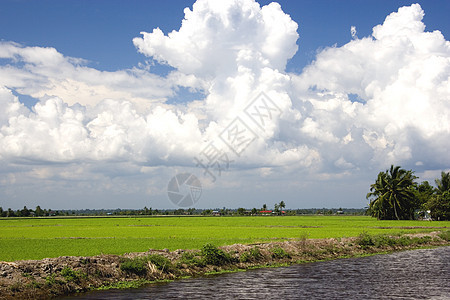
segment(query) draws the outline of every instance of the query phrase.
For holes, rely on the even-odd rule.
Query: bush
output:
[[[80,279],[86,279],[87,277],[87,275],[81,271],[76,271],[71,268],[67,266],[63,268],[60,273],[64,277],[67,282],[71,282],[71,281],[75,282],[79,282]]]
[[[446,230],[448,231],[442,231],[438,236],[442,239],[446,241],[450,241],[450,230]]]
[[[269,251],[272,253],[272,258],[281,259],[285,258],[289,258],[291,257],[289,253],[288,253],[282,248],[278,246],[278,247],[273,248]]]
[[[51,286],[57,283],[56,278],[55,280],[56,274],[54,273],[52,274],[48,275],[50,276],[45,277],[46,285]]]
[[[205,264],[214,265],[218,266],[230,263],[231,262],[231,258],[229,254],[220,249],[213,245],[208,243],[203,246],[201,252],[203,259],[202,259]]]
[[[408,236],[402,236],[397,240],[397,244],[401,245],[402,246],[407,246],[412,244],[413,242],[413,240]]]
[[[388,246],[392,246],[396,244],[397,243],[396,239],[386,235],[378,235],[372,237],[372,240],[375,247]]]
[[[168,272],[172,269],[172,265],[171,261],[167,258],[163,256],[155,254],[147,256],[147,260],[156,266],[157,268],[158,269],[164,272]]]
[[[184,252],[181,257],[178,263],[179,264],[185,264],[189,266],[202,266],[204,265],[201,259],[198,258],[194,253],[190,252]]]
[[[241,262],[248,262],[257,261],[261,259],[262,258],[262,254],[260,252],[259,248],[255,247],[241,254],[240,259]]]
[[[167,273],[173,269],[171,261],[167,258],[163,256],[157,254],[154,254],[143,257],[129,258],[124,259],[120,265],[120,269],[126,273],[139,275],[141,276],[146,274],[148,270],[147,266],[149,262],[153,264],[157,269]]]
[[[374,241],[372,236],[365,232],[363,232],[357,237],[356,242],[356,244],[360,246],[364,249],[375,245]]]
[[[126,259],[121,263],[120,268],[123,271],[130,274],[133,273],[137,275],[145,275],[147,272],[146,264],[147,262],[146,258],[138,257],[133,259],[129,258]]]
[[[429,243],[433,240],[432,237],[428,236],[425,236],[421,237],[417,237],[413,238],[413,243],[418,244],[425,244]]]

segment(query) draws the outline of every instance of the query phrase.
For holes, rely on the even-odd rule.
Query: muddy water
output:
[[[263,269],[191,279],[181,280],[169,283],[147,286],[142,288],[129,290],[117,290],[94,292],[79,296],[64,299],[450,299],[450,247],[439,247],[441,248],[408,251],[385,255],[312,263],[280,268]]]

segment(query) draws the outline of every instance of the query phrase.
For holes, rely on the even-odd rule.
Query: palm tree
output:
[[[279,214],[279,204],[277,203],[275,203],[274,208],[275,213]]]
[[[390,169],[385,172],[380,172],[375,183],[371,185],[370,190],[366,197],[367,199],[372,198],[370,201],[369,208],[371,215],[380,219],[393,219],[394,217],[398,220],[403,219],[411,219],[413,216],[413,211],[414,195],[413,191],[414,181],[416,178],[411,170],[407,171],[398,166],[395,167],[391,165]]]
[[[435,179],[435,182],[437,186],[437,190],[435,191],[439,194],[442,194],[447,191],[450,191],[450,172],[446,172],[448,173],[442,171],[441,174],[441,179]]]
[[[279,205],[281,212],[285,207],[285,205],[284,201],[281,201],[279,204]]]

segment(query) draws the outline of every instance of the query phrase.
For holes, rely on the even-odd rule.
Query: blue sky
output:
[[[94,68],[110,71],[132,67],[145,60],[145,57],[137,52],[131,40],[138,35],[140,31],[148,31],[159,26],[165,33],[179,29],[184,15],[183,11],[185,7],[191,7],[195,1],[172,0],[168,1],[156,1],[134,0],[130,1],[114,0],[46,1],[2,0],[0,12],[0,36],[2,40],[13,41],[30,46],[53,47],[65,55],[87,59]],[[314,59],[318,49],[336,44],[340,46],[350,40],[350,26],[356,26],[360,37],[369,36],[374,25],[382,23],[387,15],[402,6],[409,5],[418,1],[361,1],[357,0],[349,1],[321,0],[295,1],[279,1],[285,13],[288,13],[299,25],[299,50],[287,66],[289,71],[299,71]],[[450,7],[450,1],[437,1],[420,2],[425,12],[424,22],[428,31],[440,30],[447,39],[450,34],[450,23],[447,18]],[[257,1],[263,6],[273,1]]]
[[[281,10],[267,1],[258,1],[260,8],[249,0],[218,8],[206,1],[193,8],[194,1],[42,1],[0,0],[0,102],[4,109],[0,122],[0,206],[15,208],[40,205],[57,209],[131,207],[176,208],[166,197],[167,182],[177,173],[190,172],[198,176],[203,185],[203,193],[196,207],[257,207],[285,200],[288,207],[364,207],[369,186],[378,173],[393,163],[415,170],[421,179],[433,181],[441,170],[449,170],[449,96],[448,92],[450,23],[448,19],[450,1],[423,1],[414,7],[415,1],[280,1]],[[203,151],[261,90],[266,93],[282,112],[272,126],[227,167],[216,181],[195,166],[195,159]],[[180,31],[186,6],[194,15]],[[216,16],[217,35],[208,27],[210,15]],[[159,27],[165,37],[150,33]],[[166,36],[173,29],[179,33],[175,38]],[[380,29],[372,37],[373,28],[378,25]],[[356,28],[356,37],[351,35],[351,26]],[[249,10],[258,17],[249,18]],[[280,24],[279,30],[270,30]]]

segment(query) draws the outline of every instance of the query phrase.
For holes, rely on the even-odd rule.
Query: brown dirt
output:
[[[198,253],[198,251],[180,249],[175,251],[150,249],[149,251],[140,253],[129,253],[122,255],[102,255],[90,257],[81,257],[67,256],[37,260],[30,260],[10,262],[0,262],[0,299],[45,299],[85,291],[123,281],[176,279],[185,276],[199,276],[211,272],[220,272],[225,270],[246,269],[253,267],[261,267],[286,263],[290,264],[355,256],[365,254],[395,251],[410,249],[420,246],[436,246],[449,245],[448,241],[443,240],[438,237],[438,232],[405,235],[412,237],[432,237],[425,244],[404,246],[361,247],[357,242],[357,238],[327,239],[310,239],[290,240],[283,242],[275,242],[244,245],[238,244],[220,247],[233,258],[235,262],[219,266],[200,266],[181,264],[179,260],[184,252]],[[169,259],[175,267],[169,271],[158,270],[155,265],[149,263],[146,268],[146,274],[141,276],[124,272],[119,267],[124,258],[133,258],[150,255],[148,254],[159,254]],[[261,255],[258,259],[252,259],[242,262],[241,256],[254,248],[258,248]],[[76,272],[77,276],[71,279],[62,275],[61,271],[67,267]],[[282,257],[273,257],[274,249],[282,248],[286,255]]]

